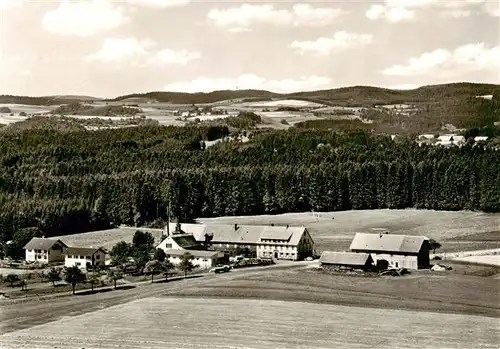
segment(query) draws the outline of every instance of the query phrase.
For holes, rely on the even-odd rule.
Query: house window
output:
[[[172,247],[172,243],[167,243],[166,246],[167,249],[171,249]]]
[[[77,266],[81,266],[81,263],[79,262],[75,262],[76,267]]]
[[[79,257],[80,259],[84,259],[84,256],[80,255]]]
[[[95,259],[100,259],[100,255],[98,253],[95,257]]]
[[[91,258],[91,256],[85,256],[87,257],[85,258],[90,260]]]

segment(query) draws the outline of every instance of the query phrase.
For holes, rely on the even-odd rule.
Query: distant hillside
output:
[[[424,86],[413,90],[395,90],[366,86],[357,86],[326,90],[280,94],[262,90],[233,90],[217,91],[206,93],[153,92],[121,96],[106,101],[121,101],[133,98],[141,98],[152,99],[160,102],[178,104],[196,104],[211,103],[228,100],[247,98],[285,98],[303,99],[327,104],[361,106],[372,106],[378,104],[393,104],[438,101],[445,99],[459,99],[490,94],[500,89],[500,85],[468,83],[454,83],[449,84]]]
[[[133,116],[141,112],[141,109],[129,107],[121,106],[107,106],[94,107],[91,105],[87,105],[80,103],[72,103],[68,104],[62,105],[55,109],[51,112],[52,114],[67,115],[76,115],[99,116]]]
[[[76,120],[73,120],[69,118],[47,117],[39,116],[35,116],[20,122],[16,122],[8,125],[3,128],[1,132],[7,133],[12,132],[14,133],[19,131],[28,130],[53,130],[62,132],[85,131],[85,127],[80,123]]]
[[[98,98],[83,96],[52,96],[34,97],[24,96],[4,95],[0,95],[0,104],[13,104],[36,105],[57,105],[70,103],[74,103],[82,101],[90,101],[99,100]]]
[[[112,99],[107,100],[105,101],[112,102],[135,99],[141,99],[156,100],[157,102],[179,104],[197,104],[212,103],[226,100],[248,98],[261,98],[280,97],[283,95],[261,90],[241,90],[233,91],[226,90],[222,91],[216,91],[208,93],[190,93],[168,92],[153,92],[138,94],[133,94],[122,96]]]

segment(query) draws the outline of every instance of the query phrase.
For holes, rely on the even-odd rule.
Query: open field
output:
[[[136,231],[139,230],[146,232],[150,232],[157,242],[159,242],[163,231],[160,229],[138,228],[132,227],[122,227],[120,228],[110,229],[101,231],[77,234],[72,235],[58,236],[59,239],[69,246],[76,247],[102,247],[110,249],[117,243],[121,241],[132,242],[133,236]]]
[[[466,257],[456,258],[456,260],[474,263],[485,264],[489,265],[500,266],[500,254],[496,254],[498,255],[492,255],[474,256],[470,256]]]
[[[458,245],[453,241],[444,240],[479,233],[486,233],[497,231],[500,224],[500,214],[489,214],[465,211],[454,212],[442,211],[429,211],[409,209],[407,210],[365,210],[321,213],[319,218],[313,217],[312,213],[296,213],[277,215],[249,216],[209,218],[199,219],[200,222],[228,224],[278,224],[303,225],[307,227],[316,243],[316,250],[343,250],[348,248],[353,237],[358,232],[373,232],[386,231],[396,234],[423,235],[441,242],[443,246],[439,252],[446,252],[448,243],[452,247]],[[480,249],[490,248],[472,238],[468,240],[461,239],[460,250],[466,250],[469,244]]]
[[[332,305],[318,305],[296,302],[222,299],[158,298],[147,298],[111,308],[65,319],[1,336],[2,348],[87,348],[230,348],[384,348],[497,348],[498,340],[499,320],[474,316],[439,314],[394,310],[367,309]]]
[[[441,242],[443,246],[438,252],[452,252],[472,250],[481,250],[500,247],[500,241],[476,241],[476,236],[471,234],[486,233],[492,238],[500,225],[500,214],[489,214],[464,211],[456,212],[411,210],[367,210],[321,213],[320,218],[313,217],[311,213],[297,213],[274,215],[204,218],[199,219],[199,223],[242,224],[260,224],[303,225],[307,227],[315,241],[315,246],[318,252],[325,250],[333,250],[340,251],[348,249],[353,236],[358,232],[373,232],[386,231],[396,234],[423,235]],[[133,234],[140,228],[128,227],[102,231],[62,236],[57,237],[67,244],[73,246],[102,246],[106,248],[110,248],[119,241],[132,241]],[[161,229],[144,229],[140,230],[150,231],[157,241],[161,238]],[[455,241],[455,237],[459,237],[461,241]]]

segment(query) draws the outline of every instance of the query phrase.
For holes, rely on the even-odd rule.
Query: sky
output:
[[[62,94],[108,97],[153,91],[202,92],[225,89],[264,89],[281,93],[325,89],[357,85],[365,85],[404,89],[433,84],[468,81],[500,84],[500,0],[388,0],[310,1],[265,1],[137,0],[0,0],[0,94],[41,96]]]

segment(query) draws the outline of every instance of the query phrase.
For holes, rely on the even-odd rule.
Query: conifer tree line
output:
[[[277,214],[287,212],[417,208],[422,209],[500,211],[500,151],[469,145],[447,149],[431,146],[419,146],[411,141],[394,142],[390,138],[360,131],[345,133],[314,130],[261,131],[254,133],[247,144],[224,142],[204,149],[200,141],[226,134],[228,130],[220,126],[178,127],[149,126],[123,129],[63,133],[49,130],[28,130],[0,134],[0,232],[2,241],[9,241],[15,232],[28,227],[37,227],[48,237],[101,229],[120,224],[139,226],[162,225],[167,218],[169,204],[171,217],[182,222],[201,217],[237,215]]]

